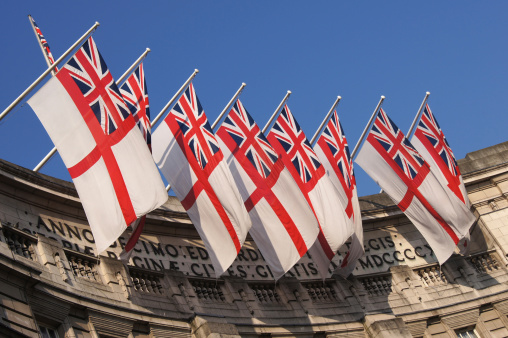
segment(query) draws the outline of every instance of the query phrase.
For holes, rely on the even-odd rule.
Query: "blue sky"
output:
[[[381,95],[387,96],[383,108],[403,131],[407,130],[427,90],[431,92],[429,104],[444,131],[457,159],[463,158],[467,153],[508,140],[508,115],[506,101],[508,90],[507,1],[476,2],[470,1],[364,1],[360,2],[346,1],[78,1],[9,1],[2,4],[0,23],[3,39],[0,60],[3,66],[0,105],[2,111],[45,70],[46,65],[27,19],[28,13],[33,16],[49,43],[54,56],[58,57],[97,20],[101,25],[93,36],[114,77],[119,78],[147,47],[152,48],[145,65],[152,117],[157,114],[196,67],[200,70],[194,82],[197,94],[210,120],[214,120],[243,81],[248,84],[240,99],[259,125],[263,126],[288,90],[293,92],[287,104],[310,139],[338,94],[342,96],[338,112],[351,148],[355,145]],[[53,146],[42,126],[29,106],[19,106],[0,123],[0,158],[32,169]],[[357,182],[360,196],[378,193],[380,188],[356,165]],[[70,181],[62,161],[57,155],[41,172]]]

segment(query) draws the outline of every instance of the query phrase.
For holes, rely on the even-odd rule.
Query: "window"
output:
[[[59,338],[59,337],[56,330],[42,326],[39,325],[40,333],[42,338]]]
[[[479,338],[479,336],[474,328],[469,328],[467,329],[463,329],[456,332],[458,338]]]

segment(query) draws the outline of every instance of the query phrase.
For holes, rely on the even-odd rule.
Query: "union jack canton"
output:
[[[427,104],[426,104],[421,118],[419,122],[418,127],[415,133],[415,137],[419,139],[425,145],[429,145],[433,147],[434,151],[428,151],[428,153],[434,157],[434,162],[438,165],[446,180],[451,191],[464,203],[468,202],[467,197],[462,194],[461,187],[461,174],[453,153],[438,123]],[[425,142],[424,138],[428,141],[429,142]]]
[[[348,203],[346,209],[346,213],[349,218],[353,217],[354,212],[352,203],[353,193],[356,183],[353,168],[352,158],[351,160],[348,144],[344,132],[336,111],[335,110],[317,142],[318,145],[323,149],[328,149],[330,153],[324,152],[329,161],[333,166],[334,171],[339,180],[344,191],[348,199]]]
[[[55,61],[50,50],[49,44],[43,35],[40,29],[33,18],[29,15],[29,19],[39,40],[40,45],[41,45],[46,57],[49,62],[50,65],[53,65]],[[54,67],[54,72],[58,71],[58,67]]]
[[[127,105],[149,148],[151,149],[151,128],[150,115],[149,102],[145,76],[143,64],[140,64],[123,85],[121,86],[120,91]]]
[[[64,68],[69,71],[69,74],[72,78],[89,104],[105,135],[109,135],[116,131],[119,126],[131,115],[116,84],[107,66],[97,48],[92,38],[89,38],[83,45],[81,49],[68,61]],[[103,86],[106,90],[106,94],[101,93]]]

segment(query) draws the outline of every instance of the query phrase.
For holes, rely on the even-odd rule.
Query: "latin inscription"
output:
[[[158,271],[169,270],[180,271],[189,276],[206,277],[215,277],[214,271],[209,254],[200,241],[164,236],[143,235],[133,250],[129,264],[141,268]],[[379,230],[365,233],[364,243],[365,255],[359,259],[354,274],[359,275],[389,270],[388,267],[402,264],[414,266],[436,261],[432,250],[424,240],[418,239],[412,244],[400,235],[384,232]],[[37,225],[26,225],[20,229],[32,234],[39,234],[53,239],[61,243],[64,248],[90,255],[97,256],[93,235],[87,226],[46,217],[40,217]],[[226,274],[252,280],[273,279],[273,274],[255,244],[246,242],[231,267],[227,270]],[[285,276],[303,279],[313,279],[320,278],[318,270],[310,255],[306,254]],[[127,231],[123,236],[119,237],[102,255],[112,258],[117,259],[126,244],[129,235]],[[343,246],[330,265],[330,273],[339,266],[349,247],[349,242]]]

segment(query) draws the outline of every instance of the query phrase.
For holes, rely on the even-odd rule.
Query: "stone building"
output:
[[[508,337],[508,199],[508,141],[491,147],[470,153],[459,163],[477,221],[472,231],[472,242],[469,256],[454,255],[440,268],[431,249],[416,229],[384,193],[360,198],[365,235],[366,254],[358,263],[354,274],[346,280],[335,275],[322,281],[310,256],[306,256],[288,273],[276,283],[255,244],[249,238],[234,264],[222,278],[215,279],[207,251],[178,201],[171,197],[165,205],[148,215],[145,233],[126,266],[117,258],[129,234],[120,237],[100,258],[95,251],[94,240],[73,185],[0,160],[0,336],[7,337],[299,337]],[[336,257],[335,264],[339,264],[344,251]]]

